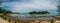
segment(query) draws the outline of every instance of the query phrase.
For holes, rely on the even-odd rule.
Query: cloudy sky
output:
[[[55,13],[57,9],[57,7],[55,7],[59,4],[59,0],[1,0],[2,4],[1,7],[3,7],[5,9],[10,10],[14,12],[27,13],[31,11],[47,11]]]

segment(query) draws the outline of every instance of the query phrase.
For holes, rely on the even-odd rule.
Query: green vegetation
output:
[[[0,16],[0,17],[4,19],[5,20],[6,20],[8,19],[4,16],[8,16],[6,15],[11,13],[13,12],[2,8],[1,6],[0,8],[0,14],[3,14],[1,15]]]
[[[3,18],[5,18],[2,14],[0,17]]]
[[[54,23],[54,19],[53,19],[49,21],[52,23]]]
[[[0,17],[4,19],[4,20],[8,20],[7,19],[5,16],[7,15],[1,15]]]
[[[56,11],[60,12],[60,5],[57,5],[57,9],[59,10]]]
[[[49,12],[47,11],[40,11],[42,12],[38,11],[40,12],[33,11],[28,13],[31,14],[49,14]]]
[[[14,12],[11,14],[21,14],[18,12]]]
[[[60,20],[60,16],[55,18],[58,20]]]
[[[60,20],[60,5],[57,5],[58,16],[57,14],[58,17],[55,18],[58,20]]]
[[[11,22],[10,18],[8,21],[9,22]]]
[[[60,18],[57,18],[57,20],[60,20]]]
[[[58,9],[60,9],[60,5],[57,5]]]
[[[28,23],[29,23],[29,21],[25,22]]]
[[[15,21],[15,23],[18,23],[18,21]]]
[[[7,14],[12,13],[12,11],[6,10],[0,7],[0,14],[2,14],[6,15]]]

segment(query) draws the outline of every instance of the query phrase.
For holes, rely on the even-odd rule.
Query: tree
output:
[[[49,14],[49,12],[47,11],[42,11],[42,14]]]
[[[29,12],[29,14],[36,14],[36,11],[32,11],[34,12]]]
[[[60,12],[60,5],[57,5],[58,12]]]
[[[47,11],[41,11],[37,12],[35,11],[31,11],[33,12],[29,12],[29,14],[49,14],[49,12]]]
[[[1,7],[0,8],[0,13],[3,13],[4,15],[8,14],[13,12],[12,11],[4,9]]]
[[[8,10],[8,11],[5,12],[8,13],[8,14],[13,12],[11,11]]]
[[[4,13],[6,10],[0,7],[0,13]]]
[[[60,17],[60,5],[57,5],[58,16],[59,15]]]

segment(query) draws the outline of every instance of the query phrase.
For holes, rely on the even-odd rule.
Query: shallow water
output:
[[[52,16],[56,16],[58,14],[8,14],[13,17],[18,17],[18,19],[26,20],[29,19],[33,19],[34,21],[35,17],[40,17],[38,19],[46,20],[53,19]]]
[[[14,16],[20,17],[24,17],[35,16],[56,16],[58,14],[10,14],[10,16],[16,17]]]

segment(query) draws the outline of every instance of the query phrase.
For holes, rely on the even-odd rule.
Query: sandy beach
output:
[[[0,17],[0,23],[9,23],[9,22],[5,20]]]

